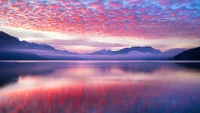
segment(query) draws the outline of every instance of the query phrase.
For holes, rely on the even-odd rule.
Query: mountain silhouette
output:
[[[29,49],[30,51],[30,49],[34,50],[32,49],[37,50],[45,50],[57,52],[67,54],[79,54],[75,52],[70,52],[66,50],[64,51],[58,50],[51,46],[46,44],[42,44],[32,43],[25,41],[21,41],[17,38],[1,31],[0,32],[0,45],[1,49],[14,49],[12,48],[17,49]]]
[[[125,54],[129,54],[129,53],[134,51],[143,53],[147,53],[156,54],[161,53],[161,51],[153,48],[149,46],[139,47],[141,46],[135,46],[128,48],[124,48],[117,51],[108,50],[104,49],[105,50],[96,51],[92,53],[89,54],[94,55],[110,55]]]
[[[69,56],[64,56],[60,57],[55,56],[56,54],[61,55],[76,55],[79,53],[74,52],[70,52],[66,50],[64,51],[58,50],[51,46],[46,44],[42,44],[32,43],[25,41],[21,41],[16,37],[10,35],[4,32],[0,31],[0,60],[42,60],[57,59],[74,60],[72,59],[76,60],[78,59],[80,60],[81,58]],[[49,56],[47,55],[50,54]]]
[[[59,50],[49,45],[45,44],[39,44],[31,42],[23,41],[21,41],[16,37],[10,35],[1,31],[0,32],[0,60],[43,60],[47,59],[56,60],[164,60],[171,59],[176,55],[186,50],[186,49],[177,48],[168,50],[163,52],[150,46],[135,46],[128,48],[124,48],[115,51],[106,49],[101,50],[86,54],[81,54],[74,52],[70,52],[66,50]]]
[[[177,55],[172,59],[175,60],[200,60],[200,47],[195,48],[191,49],[190,49],[183,52]]]
[[[95,55],[110,55],[114,54],[114,51],[110,50],[102,49],[104,50],[101,50],[90,53],[88,54]]]
[[[22,44],[19,40],[18,38],[11,36],[10,35],[5,33],[1,31],[0,32],[0,45],[1,49],[4,48],[8,48],[10,45],[15,46],[21,46]]]
[[[145,53],[149,53],[156,54],[161,53],[161,51],[153,48],[149,46],[139,47],[141,46],[135,46],[134,48],[134,46],[130,48],[126,48],[113,52],[116,54],[128,54],[130,52],[135,51]]]

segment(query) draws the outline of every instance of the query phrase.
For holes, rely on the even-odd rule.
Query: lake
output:
[[[200,62],[196,61],[192,62],[188,61],[115,61],[0,61],[0,113],[200,113]]]

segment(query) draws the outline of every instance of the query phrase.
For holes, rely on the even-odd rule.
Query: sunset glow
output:
[[[0,113],[101,113],[200,113],[200,89],[200,48],[200,0],[0,0]]]
[[[174,1],[170,0],[78,0],[34,0],[30,1],[26,0],[1,0],[0,3],[0,29],[14,36],[16,36],[21,40],[25,40],[40,43],[47,43],[59,49],[75,51],[80,53],[89,52],[102,49],[113,49],[115,50],[123,47],[138,46],[143,46],[147,45],[164,50],[175,48],[190,48],[198,46],[200,42],[200,34],[199,29],[200,29],[199,0],[178,0]]]

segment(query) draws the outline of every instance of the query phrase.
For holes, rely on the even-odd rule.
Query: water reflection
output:
[[[114,113],[171,113],[175,112],[188,113],[188,112],[195,113],[199,113],[200,103],[199,92],[200,84],[200,63],[188,63],[146,62],[107,62],[78,61],[74,62],[0,62],[0,81],[1,85],[0,92],[0,112],[7,113],[15,112],[18,113],[26,113],[30,112],[41,113]],[[195,64],[194,68],[191,67]]]

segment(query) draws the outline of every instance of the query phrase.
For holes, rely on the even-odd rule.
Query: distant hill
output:
[[[124,48],[117,51],[107,50],[104,49],[104,50],[97,51],[89,54],[94,55],[111,55],[124,54],[128,54],[135,51],[137,52],[146,53],[156,54],[161,53],[161,51],[153,48],[149,46],[143,46],[145,47],[138,46],[134,46],[130,48]]]
[[[172,59],[175,60],[200,60],[200,47],[195,48],[191,49],[190,49],[183,52],[177,55]]]
[[[161,51],[153,48],[149,46],[139,47],[141,46],[134,46],[136,47],[126,48],[113,52],[116,54],[128,54],[130,52],[135,51],[145,53],[149,53],[156,54],[161,53]]]
[[[102,50],[101,50],[90,53],[88,54],[95,55],[110,55],[114,54],[112,50],[108,50],[104,49]]]

